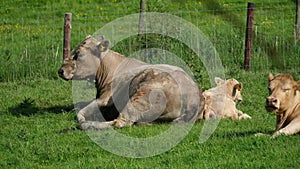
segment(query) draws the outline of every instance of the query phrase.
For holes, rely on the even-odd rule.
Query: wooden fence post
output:
[[[300,37],[300,0],[296,0],[296,11],[295,26],[294,34],[295,46],[298,41],[299,41]]]
[[[68,58],[70,55],[70,48],[71,32],[71,27],[72,13],[65,13],[64,24],[64,30],[63,47],[63,59]]]
[[[244,70],[249,70],[250,66],[251,53],[252,35],[253,29],[254,11],[254,3],[249,2],[248,4],[247,21],[246,33],[245,44],[245,48],[244,65]]]
[[[146,0],[140,0],[140,12],[139,23],[139,27],[138,34],[139,40],[141,40],[144,32],[144,28],[145,20],[144,16],[146,11]]]

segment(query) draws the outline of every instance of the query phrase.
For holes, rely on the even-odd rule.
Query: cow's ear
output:
[[[104,41],[104,36],[102,35],[98,36],[95,38],[95,39],[100,42]]]
[[[92,37],[91,35],[87,35],[85,39],[88,39]]]
[[[214,79],[217,86],[220,86],[225,83],[225,80],[222,79],[218,77],[214,77],[216,78]]]
[[[274,77],[272,73],[269,73],[268,80],[271,81],[275,78]]]
[[[102,42],[101,42],[99,46],[99,48],[100,52],[104,52],[108,51],[110,43],[110,42],[106,40]]]
[[[233,91],[232,96],[234,97],[235,96],[237,91],[240,91],[241,93],[242,88],[242,84],[240,83],[236,84],[233,86]]]

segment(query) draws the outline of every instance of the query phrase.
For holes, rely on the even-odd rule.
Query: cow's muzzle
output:
[[[58,75],[61,77],[63,77],[64,71],[64,70],[60,68],[58,71]]]
[[[59,77],[60,77],[65,80],[67,80],[65,81],[72,80],[70,79],[65,76],[65,72],[64,69],[60,68],[58,71],[58,73]]]
[[[280,101],[280,100],[274,97],[270,97],[272,96],[268,97],[267,96],[265,107],[268,112],[272,112],[279,109]]]

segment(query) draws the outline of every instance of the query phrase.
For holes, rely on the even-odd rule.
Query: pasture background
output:
[[[238,106],[241,110],[251,115],[253,119],[241,121],[222,120],[209,140],[202,144],[198,142],[203,122],[197,123],[187,137],[178,145],[167,152],[157,156],[143,159],[133,159],[120,157],[105,151],[91,141],[84,132],[77,130],[61,134],[57,132],[63,129],[75,127],[77,123],[74,118],[75,112],[69,112],[65,110],[68,105],[72,104],[72,82],[65,82],[57,77],[57,71],[61,64],[62,56],[63,19],[65,12],[73,12],[71,43],[72,48],[88,35],[92,34],[104,25],[120,17],[139,12],[139,1],[125,2],[114,0],[81,0],[69,1],[57,0],[32,1],[2,1],[0,9],[1,18],[0,23],[0,121],[1,128],[0,133],[0,168],[7,168],[299,168],[299,135],[270,139],[266,137],[254,138],[254,133],[261,132],[271,134],[274,128],[275,117],[264,110],[264,99],[267,95],[267,82],[266,78],[269,72],[277,73],[282,72],[291,73],[296,79],[300,79],[299,70],[299,45],[294,43],[293,34],[295,18],[295,2],[290,0],[255,0],[255,20],[251,68],[248,72],[241,70],[243,63],[247,1],[235,0],[206,1],[154,0],[147,2],[147,12],[166,12],[183,18],[197,26],[202,32],[206,34],[215,46],[224,66],[227,79],[233,77],[243,83],[244,87],[243,93],[244,99]],[[199,85],[204,89],[211,87],[206,71],[202,64],[194,59],[194,53],[189,50],[182,44],[169,38],[157,36],[150,36],[146,42],[148,47],[161,47],[171,52],[178,53],[191,69]],[[167,125],[143,126],[121,129],[121,132],[131,135],[147,137],[159,130],[168,129]],[[114,50],[128,55],[137,50],[142,49],[144,44],[138,44],[134,36],[115,46]]]

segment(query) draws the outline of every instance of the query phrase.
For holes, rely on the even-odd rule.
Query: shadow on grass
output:
[[[27,116],[27,117],[39,114],[42,114],[46,112],[48,113],[52,113],[57,114],[65,112],[73,112],[77,109],[80,109],[86,106],[89,102],[80,102],[74,105],[74,104],[66,106],[62,106],[46,107],[40,107],[36,106],[35,102],[36,101],[30,98],[25,98],[23,101],[16,106],[15,107],[11,107],[8,109],[11,114],[17,117],[23,116]]]

